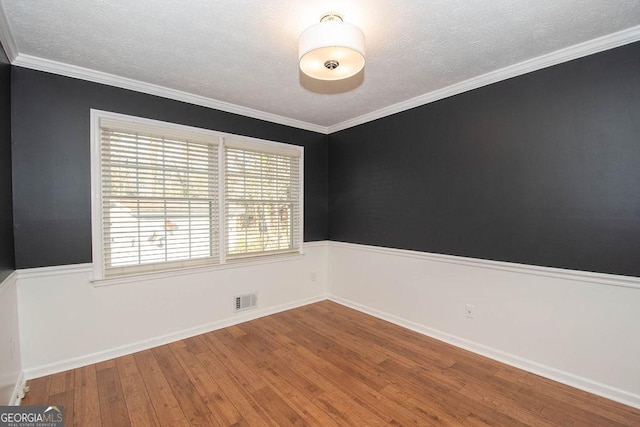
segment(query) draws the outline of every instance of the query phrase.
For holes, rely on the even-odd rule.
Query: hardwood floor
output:
[[[454,347],[328,301],[324,301],[116,359],[30,381],[30,390],[22,405],[64,405],[67,426],[215,426],[308,425],[321,426],[344,425],[371,426],[394,425],[459,425],[478,426],[557,425],[640,426],[640,411],[511,367]]]

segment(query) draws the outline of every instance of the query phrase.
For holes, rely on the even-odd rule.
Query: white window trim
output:
[[[304,147],[299,146],[188,126],[94,109],[90,109],[91,172],[92,261],[93,270],[92,281],[95,286],[104,286],[156,278],[169,277],[185,273],[207,271],[275,262],[299,257],[304,254],[303,246],[304,236]],[[219,142],[218,170],[219,176],[218,195],[221,206],[219,210],[219,225],[220,229],[218,242],[219,264],[171,269],[165,269],[137,274],[126,275],[110,278],[105,278],[103,269],[102,198],[100,122],[101,119],[111,119],[129,122],[145,127],[162,127],[166,129],[200,134],[210,138],[217,138]],[[243,260],[237,259],[227,262],[225,252],[226,226],[222,204],[224,200],[224,150],[226,138],[232,140],[233,146],[244,145],[253,149],[261,147],[267,151],[291,154],[295,153],[300,155],[300,189],[300,230],[298,238],[298,249],[280,254],[254,255]]]

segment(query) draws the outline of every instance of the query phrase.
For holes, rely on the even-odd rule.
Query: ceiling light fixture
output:
[[[338,13],[327,13],[321,17],[320,22],[306,29],[301,35],[299,41],[299,65],[302,72],[313,78],[323,80],[337,80],[350,77],[362,70],[365,64],[365,41],[363,32],[356,26],[345,22]]]

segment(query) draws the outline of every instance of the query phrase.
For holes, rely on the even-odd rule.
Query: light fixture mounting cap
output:
[[[341,15],[335,12],[330,12],[323,14],[320,18],[320,22],[335,21],[337,21],[344,22],[344,21]]]

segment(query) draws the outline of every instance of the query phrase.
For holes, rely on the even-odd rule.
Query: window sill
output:
[[[247,267],[259,265],[292,261],[301,259],[305,253],[296,252],[292,253],[260,257],[249,260],[235,260],[222,264],[184,268],[137,274],[108,278],[95,279],[91,280],[92,284],[96,287],[110,286],[130,283],[144,281],[198,274],[214,271]]]

